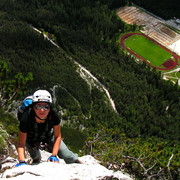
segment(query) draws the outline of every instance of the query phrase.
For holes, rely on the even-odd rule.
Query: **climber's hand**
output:
[[[48,160],[46,161],[51,162],[59,163],[59,160],[56,155],[51,155],[48,159]]]
[[[20,162],[13,167],[18,167],[23,165],[27,165],[28,164],[24,161],[18,161]]]

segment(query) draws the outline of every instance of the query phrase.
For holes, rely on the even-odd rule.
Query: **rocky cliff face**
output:
[[[62,179],[60,180],[100,180],[111,179],[128,180],[132,180],[132,178],[126,174],[124,174],[120,171],[115,172],[111,170],[109,170],[100,164],[100,162],[95,159],[91,156],[87,155],[79,158],[83,163],[84,164],[79,164],[75,163],[71,164],[67,164],[62,160],[61,159],[59,165],[58,163],[46,162],[46,161],[50,154],[44,151],[42,153],[42,162],[38,164],[34,164],[26,165],[15,168],[11,167],[17,163],[17,159],[13,162],[9,163],[4,163],[1,168],[5,170],[0,176],[3,179],[9,178],[13,180],[17,179],[18,180],[32,179],[35,180],[47,180],[51,179],[56,180]]]

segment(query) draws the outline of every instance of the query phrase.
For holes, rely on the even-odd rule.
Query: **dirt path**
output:
[[[79,72],[81,77],[91,86],[99,87],[98,88],[99,90],[104,91],[107,96],[109,100],[110,104],[115,112],[118,113],[118,111],[116,109],[115,104],[113,100],[110,95],[109,91],[107,89],[93,74],[80,64],[76,61],[74,59],[74,64],[75,64],[79,67],[79,71],[77,72]],[[46,38],[54,45],[58,48],[59,48],[58,44],[57,44],[51,39],[44,34],[43,33],[44,37],[45,38]],[[41,34],[42,32],[36,28],[34,27],[32,27],[34,30]],[[71,59],[73,58],[69,57],[67,58]],[[55,85],[54,88],[56,88]],[[76,101],[77,103],[79,102],[77,101]]]

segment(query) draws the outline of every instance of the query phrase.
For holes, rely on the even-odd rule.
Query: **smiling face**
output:
[[[42,102],[38,102],[40,103],[36,103],[33,107],[33,109],[36,115],[36,118],[39,118],[41,120],[45,120],[47,117],[50,111],[50,105],[48,103]]]

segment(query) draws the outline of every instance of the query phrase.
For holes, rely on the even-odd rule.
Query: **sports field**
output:
[[[161,65],[162,64],[172,56],[170,53],[163,49],[159,46],[155,44],[151,41],[145,37],[143,36],[138,35],[134,35],[125,39],[124,44],[129,48],[138,54],[142,57],[151,62],[151,64],[155,66],[156,67]]]
[[[157,69],[162,70],[168,70],[173,68],[177,65],[179,57],[174,53],[157,42],[156,41],[141,33],[128,33],[130,34],[125,34],[121,39],[121,43],[120,45],[128,51],[135,55],[138,58],[144,61]]]

